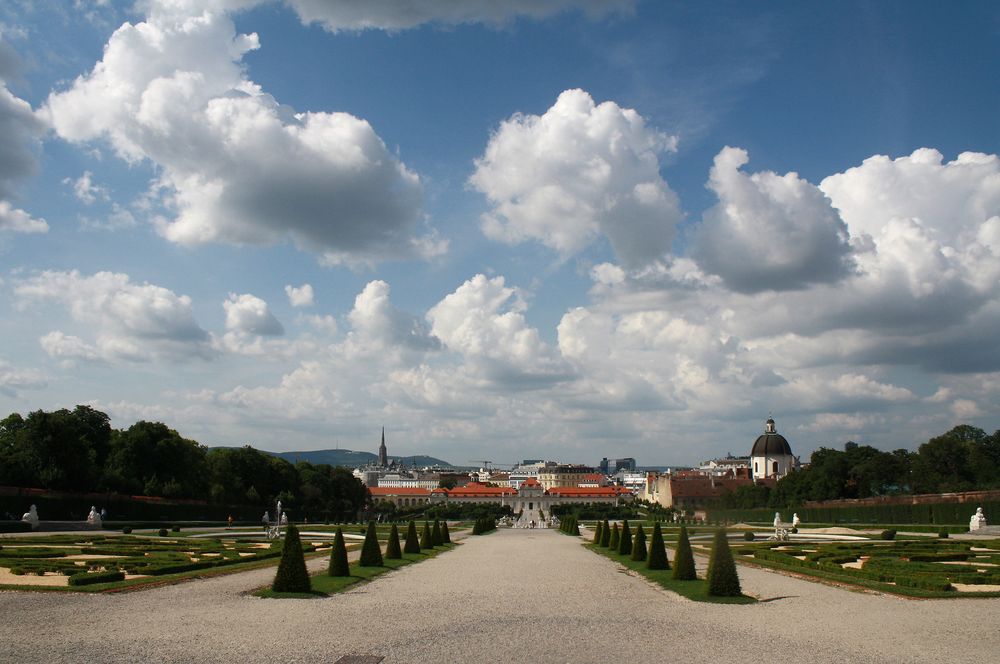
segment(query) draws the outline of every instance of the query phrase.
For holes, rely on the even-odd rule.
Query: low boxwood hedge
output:
[[[106,572],[74,574],[67,579],[70,586],[79,586],[115,582],[124,580],[125,574],[120,571],[106,571]]]

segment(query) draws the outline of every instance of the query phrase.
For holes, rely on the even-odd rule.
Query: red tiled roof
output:
[[[581,481],[596,481],[600,482],[605,480],[605,475],[601,473],[592,473],[584,475],[581,479]]]
[[[370,487],[369,490],[373,497],[380,496],[429,496],[430,490],[426,488],[416,487]]]
[[[489,486],[479,483],[472,482],[462,487],[456,487],[447,491],[447,495],[451,497],[499,496],[510,495],[515,495],[516,491],[512,487]]]
[[[547,493],[550,495],[556,495],[582,497],[611,497],[616,496],[633,495],[632,491],[624,487],[614,486],[607,486],[605,487],[554,487],[549,489]]]
[[[537,479],[533,477],[529,477],[521,483],[521,486],[532,487],[541,486]]]

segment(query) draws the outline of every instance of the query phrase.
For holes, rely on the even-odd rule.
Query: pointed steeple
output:
[[[384,428],[382,428],[381,443],[379,448],[378,457],[378,462],[379,466],[384,467],[388,466],[387,450],[385,442],[385,433]]]

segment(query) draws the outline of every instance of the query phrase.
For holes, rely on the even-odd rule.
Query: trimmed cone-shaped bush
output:
[[[425,520],[423,525],[423,529],[420,540],[420,548],[423,550],[430,549],[434,546],[429,522]]]
[[[451,542],[449,530],[448,528],[447,521],[442,521],[441,525],[441,529],[442,539],[444,544],[450,544]]]
[[[440,527],[440,523],[438,519],[435,519],[433,525],[431,536],[431,541],[434,546],[438,546],[443,544],[444,542]]]
[[[611,530],[609,523],[607,519],[605,519],[602,524],[601,529],[601,535],[600,546],[604,548],[608,548],[610,544]]]
[[[632,549],[632,537],[630,528],[627,519],[623,521],[618,550],[619,555],[631,555]]]
[[[377,532],[374,520],[369,522],[359,561],[359,566],[364,567],[376,567],[383,566],[383,557],[377,537]]]
[[[708,596],[738,597],[742,595],[738,575],[726,533],[725,528],[719,528],[715,534],[707,574]]]
[[[298,530],[294,524],[290,524],[287,529],[282,550],[282,554],[272,586],[272,590],[276,592],[309,592],[311,588],[311,582],[307,571]]]
[[[600,545],[602,536],[602,525],[601,521],[597,521],[595,525],[594,531],[593,544]]]
[[[643,561],[647,559],[647,550],[645,533],[641,523],[636,528],[635,534],[632,545],[631,559],[635,561]]]
[[[350,575],[345,542],[341,528],[338,527],[335,536],[334,544],[331,550],[331,554],[328,572],[329,576],[344,577]]]
[[[420,546],[414,521],[410,520],[408,525],[406,538],[404,546],[404,552],[411,554],[420,553]]]
[[[647,568],[653,570],[666,570],[670,568],[662,535],[660,524],[657,520],[654,524],[650,542],[647,560]]]
[[[609,543],[608,548],[613,551],[617,551],[619,546],[620,538],[620,533],[619,528],[616,522],[612,527],[611,534],[609,538]]]
[[[677,580],[696,580],[697,578],[691,546],[686,527],[682,525],[681,527],[674,564],[673,578]]]
[[[386,548],[385,557],[387,559],[401,559],[402,555],[397,525],[393,522]]]

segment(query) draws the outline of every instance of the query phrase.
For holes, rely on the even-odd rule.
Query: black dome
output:
[[[766,433],[759,436],[752,447],[751,456],[759,456],[792,455],[789,443],[781,434],[775,433]]]

